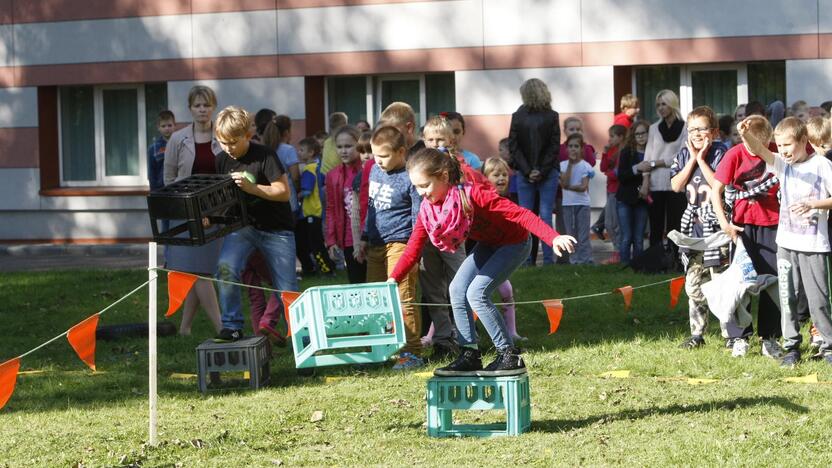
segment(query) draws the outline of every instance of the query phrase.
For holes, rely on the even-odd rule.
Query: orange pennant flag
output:
[[[475,322],[479,320],[478,316],[476,312],[472,310],[473,319]]]
[[[620,293],[623,297],[625,306],[625,310],[629,310],[631,306],[631,302],[633,290],[632,286],[627,285],[614,289],[613,293]]]
[[[685,283],[685,276],[681,276],[672,279],[670,283],[670,304],[669,308],[671,309],[675,308],[678,302],[679,295]]]
[[[169,317],[175,314],[182,304],[187,296],[191,288],[197,279],[196,275],[174,271],[168,273],[168,285],[169,307],[164,317]]]
[[[9,360],[0,365],[0,409],[2,409],[10,398],[13,393],[16,383],[17,376],[20,365],[19,357]]]
[[[284,317],[286,321],[287,327],[287,337],[291,335],[291,328],[290,321],[289,308],[294,301],[300,296],[300,292],[286,291],[282,291],[280,294],[284,307]]]
[[[563,312],[563,306],[561,300],[547,300],[542,302],[545,307],[550,325],[550,329],[549,333],[550,335],[556,332],[559,327]]]
[[[94,314],[83,321],[70,328],[67,334],[67,339],[80,359],[84,362],[94,371],[96,371],[95,358],[96,336],[96,330],[99,319],[99,314]]]

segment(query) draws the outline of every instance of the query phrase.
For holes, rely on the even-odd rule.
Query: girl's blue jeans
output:
[[[478,243],[470,254],[463,262],[449,286],[450,299],[458,332],[459,345],[477,344],[478,338],[472,311],[476,313],[498,350],[503,350],[514,345],[507,331],[504,319],[490,298],[497,287],[509,278],[512,273],[528,258],[531,248],[531,241],[528,237],[525,241],[515,244],[500,246],[492,246]]]

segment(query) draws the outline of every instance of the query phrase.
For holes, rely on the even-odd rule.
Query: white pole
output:
[[[148,318],[149,354],[148,367],[149,387],[148,393],[149,401],[149,443],[152,447],[157,445],[157,350],[157,283],[156,281],[158,274],[156,269],[157,265],[157,244],[154,242],[149,242],[149,268],[148,272],[149,286]]]

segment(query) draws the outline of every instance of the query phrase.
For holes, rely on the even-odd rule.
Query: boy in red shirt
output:
[[[620,101],[620,113],[615,115],[613,123],[615,125],[621,125],[628,129],[630,128],[640,110],[638,98],[629,93],[624,95],[623,95]]]
[[[776,238],[780,206],[777,196],[779,181],[767,168],[764,160],[750,151],[744,140],[727,152],[717,168],[711,195],[712,207],[722,229],[734,240],[741,239],[757,273],[777,275]],[[758,308],[758,333],[762,341],[762,355],[773,358],[780,358],[783,352],[778,342],[781,335],[780,311],[776,301],[767,294],[760,294]],[[757,140],[766,144],[771,141],[773,131],[768,121],[763,116],[753,115],[742,121]],[[732,357],[745,356],[749,347],[749,338],[754,331],[751,325],[738,335],[729,328],[729,339],[732,339]],[[723,205],[723,195],[727,185],[745,194],[745,198],[738,198],[734,203],[731,221],[726,215]]]

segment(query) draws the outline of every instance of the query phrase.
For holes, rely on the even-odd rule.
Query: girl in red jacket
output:
[[[351,284],[366,282],[366,264],[357,262],[353,254],[353,248],[354,242],[351,230],[351,222],[350,213],[352,209],[352,199],[353,195],[352,182],[361,169],[361,160],[356,147],[359,139],[359,131],[353,126],[344,126],[335,133],[333,137],[336,148],[336,152],[342,163],[335,167],[327,173],[325,184],[326,190],[326,209],[325,240],[331,258],[336,258],[336,248],[343,251],[349,280]]]
[[[392,273],[389,281],[399,281],[418,262],[421,251],[427,239],[441,251],[456,251],[469,237],[478,242],[471,253],[463,262],[451,283],[449,290],[461,351],[457,359],[448,366],[434,370],[437,376],[472,375],[516,375],[526,372],[525,365],[506,328],[505,321],[490,298],[495,289],[509,277],[528,257],[531,248],[530,231],[553,247],[556,254],[573,251],[574,238],[560,235],[531,212],[498,195],[492,188],[482,184],[472,184],[465,181],[458,161],[435,149],[425,148],[410,156],[407,166],[410,179],[423,199],[415,226],[407,247]],[[483,369],[472,310],[476,312],[498,351],[497,359]]]

